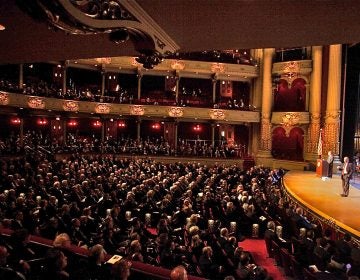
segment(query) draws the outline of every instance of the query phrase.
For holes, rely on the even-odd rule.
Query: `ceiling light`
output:
[[[0,24],[0,31],[2,31],[6,29],[4,25]]]

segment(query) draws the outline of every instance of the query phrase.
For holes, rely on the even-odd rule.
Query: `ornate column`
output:
[[[62,78],[63,76],[62,83],[62,88],[63,96],[65,96],[67,89],[67,71],[68,61],[65,61],[62,66],[63,73]]]
[[[137,118],[136,123],[137,134],[136,139],[139,140],[140,140],[141,136],[141,121],[142,120],[138,119]]]
[[[19,136],[19,144],[21,148],[24,148],[24,118],[22,117],[20,117],[20,121]]]
[[[215,144],[215,128],[216,124],[215,123],[211,123],[211,144],[214,148]]]
[[[214,75],[212,78],[212,101],[214,105],[216,102],[216,93],[217,79],[217,75]]]
[[[342,47],[339,43],[339,45],[331,45],[329,51],[329,67],[328,80],[327,97],[326,110],[325,121],[324,152],[329,150],[333,151],[334,155],[339,155],[339,146],[340,124],[340,110],[341,88],[341,73]]]
[[[105,140],[106,124],[107,126],[106,119],[101,119],[101,142],[102,146]]]
[[[178,123],[179,122],[175,121],[174,128],[174,136],[175,134],[174,138],[175,136],[174,146],[175,154],[177,154],[178,142]]]
[[[266,158],[271,158],[271,141],[272,137],[271,132],[272,125],[271,124],[271,118],[272,102],[273,98],[272,93],[272,58],[275,50],[273,48],[264,49],[263,68],[263,74],[262,95],[261,118],[261,124],[260,147],[260,151],[258,152],[258,156]]]
[[[304,160],[316,161],[317,155],[317,149],[319,134],[321,123],[321,95],[322,73],[322,46],[312,46],[312,54],[313,66],[311,76],[310,92],[309,101],[309,106],[310,122],[304,141],[305,146],[304,151]]]
[[[102,67],[101,76],[102,80],[101,81],[101,96],[103,97],[105,92],[106,76],[106,74],[105,67]]]
[[[249,105],[255,106],[257,108],[261,107],[262,94],[262,90],[263,62],[263,49],[251,49],[251,54],[254,59],[257,63],[259,71],[259,76],[252,81],[251,88],[251,92],[250,96]],[[259,148],[260,130],[260,125],[257,123],[251,123],[249,131],[249,147],[251,147],[248,154],[256,154]],[[250,144],[251,141],[251,146]]]
[[[178,71],[176,71],[175,79],[176,83],[175,99],[176,103],[177,104],[178,104],[179,90],[180,80],[180,76]]]
[[[23,64],[20,64],[19,67],[19,89],[21,89],[22,91],[24,82],[23,71]]]
[[[143,76],[140,70],[139,70],[137,74],[138,82],[138,86],[137,90],[138,88],[137,95],[137,99],[140,100],[141,98],[141,84],[142,76]]]
[[[63,119],[63,144],[66,145],[67,143],[67,120],[65,119]]]

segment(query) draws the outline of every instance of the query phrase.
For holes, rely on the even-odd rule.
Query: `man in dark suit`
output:
[[[327,176],[328,178],[332,178],[333,169],[333,165],[334,157],[332,151],[330,151],[329,150],[327,159],[328,167],[328,174]]]
[[[349,162],[349,158],[348,157],[344,157],[344,162],[342,166],[337,168],[342,171],[341,177],[342,181],[342,184],[343,192],[341,195],[341,196],[346,197],[349,195],[349,186],[350,180],[352,177],[354,171],[352,163]]]

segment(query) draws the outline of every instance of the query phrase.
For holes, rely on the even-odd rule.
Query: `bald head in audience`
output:
[[[186,271],[185,267],[181,266],[176,266],[171,272],[170,276],[170,280],[186,280],[188,279],[187,275],[187,271]]]

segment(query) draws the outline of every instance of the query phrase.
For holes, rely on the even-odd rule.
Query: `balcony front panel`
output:
[[[156,118],[172,118],[187,121],[203,120],[204,121],[211,120],[217,122],[242,123],[249,123],[254,122],[256,123],[260,121],[260,114],[256,111],[246,111],[204,108],[165,106],[144,105],[126,104],[118,104],[95,102],[69,100],[25,95],[12,93],[0,92],[0,105],[14,107],[53,111],[73,112],[104,115],[121,115],[145,117]]]

